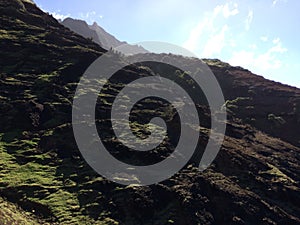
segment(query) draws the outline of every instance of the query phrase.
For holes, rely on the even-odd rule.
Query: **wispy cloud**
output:
[[[79,18],[86,21],[86,22],[90,24],[96,21],[100,18],[101,20],[103,17],[104,16],[97,13],[95,12],[97,11],[90,11],[88,12],[83,13],[79,13]]]
[[[228,26],[226,25],[224,25],[220,31],[221,32],[216,33],[208,39],[208,40],[205,45],[203,52],[203,56],[208,57],[210,57],[215,54],[219,54],[221,52],[225,45],[225,37],[226,33],[228,30]]]
[[[213,11],[213,15],[216,16],[219,14],[221,14],[225,17],[223,18],[227,18],[231,16],[237,15],[239,13],[238,6],[235,2],[234,4],[232,3],[227,3],[223,5],[219,5],[215,7]]]
[[[276,4],[277,5],[279,2],[283,2],[286,3],[288,1],[286,0],[273,0],[272,3],[273,8]]]
[[[280,38],[276,38],[272,40],[272,46],[268,49],[265,51],[261,53],[255,53],[255,52],[250,50],[250,51],[243,50],[235,52],[233,54],[232,58],[228,60],[232,65],[237,66],[242,66],[246,68],[254,68],[255,71],[259,73],[263,73],[265,71],[272,69],[277,69],[281,68],[283,64],[281,59],[280,61],[280,59],[279,55],[284,53],[288,51],[287,48],[283,47]]]
[[[248,31],[250,28],[251,22],[252,24],[253,16],[253,11],[251,10],[249,10],[247,17],[245,21],[245,29]]]
[[[222,9],[223,15],[226,19],[227,18],[231,16],[237,15],[239,13],[238,6],[236,3],[231,6],[233,6],[230,10],[230,6],[229,4],[225,4]]]
[[[271,54],[272,53],[283,53],[287,51],[287,48],[283,47],[281,42],[280,38],[275,38],[277,39],[273,39],[272,43],[275,45],[269,50]]]
[[[182,45],[186,48],[192,51],[196,50],[197,46],[198,47],[201,37],[205,30],[206,29],[208,28],[212,21],[210,19],[206,18],[204,20],[199,23],[192,29],[188,38],[184,44]]]
[[[202,54],[206,57],[210,57],[215,53],[219,53],[225,45],[225,40],[226,32],[230,29],[226,24],[220,27],[219,28],[215,26],[215,20],[221,16],[223,20],[236,15],[239,13],[238,6],[236,3],[227,3],[225,4],[216,6],[211,12],[207,12],[204,17],[191,31],[188,38],[184,43],[183,46],[188,49],[192,51],[199,50],[200,42],[205,43],[202,50]],[[204,33],[207,38],[203,39]]]
[[[261,41],[266,42],[268,41],[268,37],[266,36],[261,36],[260,39]]]

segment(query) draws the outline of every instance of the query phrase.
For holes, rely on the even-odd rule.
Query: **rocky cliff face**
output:
[[[239,67],[233,67],[218,60],[205,60],[216,76],[224,92],[228,114],[226,137],[217,158],[209,168],[203,172],[199,172],[197,168],[198,158],[194,157],[182,170],[166,181],[146,187],[130,186],[122,186],[111,182],[95,173],[86,163],[80,154],[73,136],[71,121],[72,103],[75,89],[80,78],[89,65],[106,51],[96,44],[72,32],[57,22],[53,17],[44,13],[33,4],[27,1],[13,0],[0,0],[0,40],[1,46],[0,59],[0,197],[0,223],[22,224],[26,223],[41,224],[220,224],[300,224],[300,208],[299,173],[300,169],[299,146],[300,93],[298,89],[267,80]],[[115,95],[121,84],[131,79],[151,75],[153,71],[161,72],[168,71],[176,77],[176,71],[162,65],[155,68],[148,64],[128,66],[117,73],[121,79],[108,85],[99,99],[96,109],[97,115],[104,123],[104,132],[99,133],[116,158],[126,161],[136,162],[144,158],[148,163],[165,158],[174,147],[172,140],[168,141],[161,148],[142,155],[133,155],[113,140],[107,116]],[[201,153],[207,142],[209,127],[209,116],[207,105],[203,103],[198,105],[199,112],[203,113],[203,124],[200,141],[197,151]],[[193,66],[199,62],[195,59],[171,55],[152,55],[153,59],[163,57]],[[149,105],[162,110],[166,103],[154,99]],[[133,111],[133,118],[137,118],[143,112],[137,108]],[[132,127],[141,135],[140,120]],[[144,117],[151,116],[157,110],[149,110],[149,114]],[[116,61],[121,57],[112,53]],[[188,83],[183,76],[182,83]]]

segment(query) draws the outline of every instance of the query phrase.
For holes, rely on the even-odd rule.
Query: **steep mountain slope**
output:
[[[88,25],[85,21],[76,19],[69,18],[65,18],[61,23],[62,24],[66,27],[78,34],[84,37],[91,39],[107,50],[111,48],[115,48],[122,45],[127,44],[126,42],[122,42],[117,39],[112,35],[108,33],[101,27],[95,22],[91,25]],[[136,53],[142,52],[147,53],[147,51],[141,47],[136,45],[131,45],[130,48],[131,52]]]
[[[112,48],[125,44],[127,42],[122,42],[118,40],[113,36],[106,32],[105,30],[98,26],[98,24],[94,22],[93,25],[88,25],[85,21],[77,19],[70,18],[66,18],[60,23],[63,25],[78,34],[79,34],[84,37],[92,39],[95,42],[107,49]]]
[[[261,76],[255,75],[249,71],[240,67],[233,67],[216,59],[203,59],[210,66],[221,86],[226,100],[227,100],[226,104],[231,119],[236,118],[241,119],[243,124],[249,124],[257,129],[284,140],[300,147],[300,138],[295,134],[300,132],[299,121],[300,123],[300,90],[296,88],[276,82],[265,79]],[[180,65],[185,65],[191,68],[197,68],[198,61],[199,60],[175,56],[150,54],[153,60],[160,60],[163,58],[168,58],[164,60]],[[134,57],[138,59],[143,55],[135,55]]]
[[[0,104],[0,194],[5,200],[2,204],[9,205],[9,211],[0,210],[0,216],[5,215],[12,224],[21,221],[44,224],[183,224],[300,224],[300,192],[299,188],[300,174],[299,122],[300,114],[299,102],[300,90],[267,80],[239,67],[234,67],[216,60],[206,60],[222,86],[229,115],[225,140],[216,160],[205,172],[199,172],[197,166],[197,153],[185,168],[166,181],[146,187],[130,186],[122,186],[109,181],[95,173],[86,163],[80,154],[73,136],[71,121],[71,114],[74,92],[80,77],[88,66],[99,56],[106,52],[100,46],[70,31],[28,1],[12,0],[0,0],[0,40],[1,46],[0,59]],[[142,155],[133,156],[112,138],[108,115],[113,99],[119,89],[130,80],[143,76],[150,76],[154,72],[163,74],[166,70],[171,75],[177,76],[176,68],[171,68],[165,65],[155,66],[148,63],[129,66],[117,72],[118,79],[109,83],[101,94],[96,109],[98,119],[105,122],[99,134],[110,148],[110,152],[118,159],[134,162],[145,159],[147,163],[159,160],[166,157],[166,153],[175,147],[172,139],[159,149]],[[209,122],[208,108],[200,97],[194,96],[203,120],[199,147],[196,152],[201,153],[207,141]],[[154,58],[163,58],[193,65],[200,62],[195,59],[178,56],[149,54]],[[166,107],[166,103],[153,99],[145,105],[157,108],[142,116],[149,117]],[[178,78],[181,84],[189,85],[189,80],[179,74]],[[142,114],[139,107],[133,111],[134,119]],[[112,51],[111,56],[117,62],[123,59]],[[139,120],[132,128],[140,133]],[[11,220],[16,213],[20,220]]]
[[[89,25],[89,27],[90,29],[95,31],[100,39],[101,42],[106,49],[110,49],[108,48],[112,47],[114,48],[124,44],[126,44],[126,42],[122,42],[117,39],[112,35],[108,33],[101,27],[95,22],[91,25]]]

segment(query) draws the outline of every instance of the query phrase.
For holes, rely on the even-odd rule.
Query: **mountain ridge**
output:
[[[1,46],[0,59],[0,116],[0,196],[10,205],[9,210],[0,209],[0,223],[6,222],[5,215],[11,222],[12,211],[16,210],[21,217],[26,212],[29,218],[24,215],[23,221],[33,221],[42,224],[176,224],[180,225],[195,224],[299,224],[300,220],[299,158],[300,148],[299,144],[300,98],[300,90],[267,80],[248,71],[217,60],[205,60],[217,78],[224,93],[228,115],[226,137],[221,149],[213,164],[203,172],[198,171],[199,156],[208,140],[210,117],[208,107],[189,84],[190,80],[175,69],[162,65],[144,64],[127,66],[116,74],[118,79],[110,81],[99,99],[96,109],[97,121],[104,121],[103,130],[99,134],[110,149],[112,155],[124,161],[138,161],[141,157],[118,144],[111,136],[110,121],[107,117],[120,83],[128,83],[131,79],[148,76],[155,72],[162,74],[167,71],[178,80],[179,84],[187,85],[196,101],[202,123],[199,148],[193,158],[182,170],[163,182],[146,187],[118,185],[100,176],[92,170],[82,157],[77,147],[72,130],[72,101],[79,80],[88,66],[107,51],[91,41],[65,28],[51,16],[41,11],[36,5],[23,1],[11,0],[0,0],[0,40]],[[158,54],[147,53],[154,59],[163,59],[192,66],[197,65],[198,60],[169,54]],[[172,142],[167,142],[165,147],[142,155],[142,159],[150,162],[163,159],[174,146]],[[159,109],[166,108],[166,103],[150,99],[150,103]],[[117,61],[125,59],[117,53],[110,52],[112,58]],[[133,119],[141,115],[140,107],[133,110]],[[140,127],[134,124],[133,129],[140,135],[144,134]],[[149,109],[151,115],[158,112]],[[142,114],[146,118],[150,115]]]
[[[108,50],[112,48],[116,48],[122,45],[124,45],[128,43],[124,41],[120,41],[112,35],[108,33],[101,27],[95,22],[91,25],[88,25],[86,21],[78,19],[67,18],[60,22],[66,27],[78,34],[86,38],[92,39],[93,41],[97,43],[104,48]],[[128,45],[132,53],[147,53],[148,51],[141,47],[142,46],[134,45]]]

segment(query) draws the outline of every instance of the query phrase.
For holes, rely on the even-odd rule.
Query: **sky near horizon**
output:
[[[194,0],[120,0],[116,1],[96,0],[83,1],[79,0],[68,1],[54,0],[34,0],[38,6],[58,19],[70,17],[84,20],[91,24],[95,21],[108,32],[115,36],[119,40],[134,43],[145,41],[161,41],[181,46],[193,52],[200,58],[217,58],[234,66],[241,66],[257,74],[269,79],[294,86],[300,87],[300,31],[299,27],[300,17],[300,1],[294,0],[244,0],[226,1],[216,0],[212,1]]]

